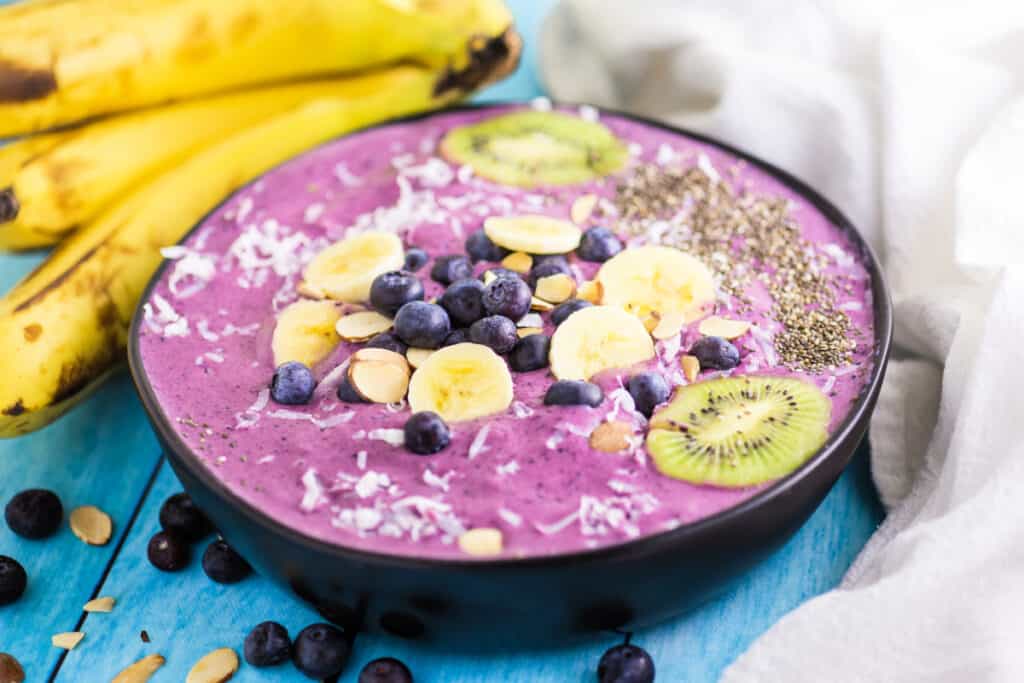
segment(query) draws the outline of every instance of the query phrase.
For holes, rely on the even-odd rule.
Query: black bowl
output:
[[[763,169],[804,197],[841,229],[859,249],[872,279],[875,335],[873,369],[856,405],[821,450],[799,469],[740,504],[692,524],[611,547],[548,557],[470,561],[410,558],[357,550],[313,539],[283,525],[233,494],[207,470],[175,433],[155,397],[139,355],[138,333],[141,317],[137,311],[129,341],[130,366],[135,385],[170,462],[188,492],[232,544],[263,574],[289,587],[298,596],[314,605],[327,619],[353,629],[382,630],[395,635],[473,647],[509,643],[549,643],[611,629],[635,629],[689,610],[728,587],[732,581],[787,540],[815,510],[851,459],[865,433],[880,388],[890,350],[893,308],[875,255],[840,211],[808,186],[782,170],[717,140],[637,117],[631,118],[717,146]],[[150,284],[150,290],[162,274],[163,267]]]

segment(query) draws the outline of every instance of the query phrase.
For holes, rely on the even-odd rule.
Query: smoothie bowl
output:
[[[172,465],[191,495],[251,563],[345,626],[382,629],[405,637],[456,638],[463,642],[550,640],[603,629],[631,628],[672,615],[705,600],[794,532],[830,489],[864,434],[888,357],[891,323],[889,298],[872,253],[837,210],[803,184],[762,161],[706,138],[586,106],[556,108],[541,102],[528,106],[464,108],[378,126],[328,143],[278,167],[230,197],[166,255],[134,321],[129,353],[135,382]]]

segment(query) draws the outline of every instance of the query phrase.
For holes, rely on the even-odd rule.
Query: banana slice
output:
[[[601,285],[603,304],[618,306],[644,320],[656,312],[663,318],[681,314],[687,322],[701,316],[705,307],[715,299],[715,286],[711,272],[697,259],[675,248],[664,246],[642,246],[624,250],[603,264],[598,273],[597,280]]]
[[[551,369],[557,379],[586,380],[605,369],[630,366],[648,360],[654,356],[655,351],[651,337],[639,319],[620,308],[613,306],[594,306],[578,310],[557,327],[552,337],[549,355]]]
[[[490,217],[484,223],[485,234],[495,243],[510,250],[535,254],[563,254],[573,251],[579,244],[582,234],[581,230],[570,222],[542,215],[524,215],[520,216]]]
[[[298,361],[311,368],[325,358],[341,342],[335,327],[341,315],[339,305],[330,301],[297,301],[279,312],[271,343],[275,367],[290,361]]]
[[[368,301],[370,286],[376,276],[389,271],[401,269],[404,263],[404,254],[401,241],[395,234],[379,232],[368,232],[347,238],[324,249],[308,264],[303,274],[304,280],[301,286],[304,292],[321,293],[328,298],[350,303]]]
[[[434,351],[413,374],[408,391],[409,406],[413,412],[433,411],[449,422],[468,420],[506,411],[513,398],[513,385],[511,376],[505,362],[489,348],[483,345],[470,343],[460,343]]]

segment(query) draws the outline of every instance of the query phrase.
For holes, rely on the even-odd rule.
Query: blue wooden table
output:
[[[30,576],[29,590],[18,604],[0,609],[0,652],[10,652],[24,664],[30,682],[50,680],[78,683],[107,682],[126,665],[147,654],[159,653],[168,660],[153,681],[181,681],[198,658],[217,647],[233,647],[240,653],[244,636],[253,625],[268,618],[284,623],[293,634],[319,617],[264,579],[254,576],[235,586],[219,586],[203,576],[197,557],[188,571],[168,576],[146,563],[146,542],[157,529],[160,502],[181,488],[162,457],[127,376],[123,373],[62,421],[36,434],[13,441],[0,441],[0,504],[25,487],[45,487],[57,491],[68,510],[81,504],[97,504],[115,519],[115,537],[104,547],[88,547],[76,539],[65,525],[56,537],[43,541],[21,540],[0,523],[0,552],[21,560]],[[781,550],[749,574],[737,588],[692,614],[637,634],[636,640],[651,652],[658,666],[658,681],[714,682],[724,668],[773,622],[805,600],[834,586],[882,517],[862,452],[805,527]],[[453,683],[490,681],[591,682],[599,655],[615,640],[611,637],[568,648],[524,652],[511,644],[506,651],[485,656],[436,651],[388,637],[360,637],[344,681],[354,681],[361,664],[380,656],[395,656],[410,664],[419,683]],[[512,0],[519,24],[528,42],[524,65],[514,77],[483,94],[484,100],[528,98],[542,93],[536,73],[532,39],[550,0]],[[0,288],[7,289],[41,259],[40,255],[0,256]],[[236,681],[306,681],[290,665],[260,671],[244,665]],[[52,633],[83,630],[86,638],[67,655],[49,644]],[[117,598],[113,613],[83,615],[82,605],[100,594]],[[144,643],[139,635],[144,629],[152,642]]]

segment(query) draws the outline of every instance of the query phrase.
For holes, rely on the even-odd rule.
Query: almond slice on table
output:
[[[700,371],[700,365],[699,360],[697,357],[690,355],[683,355],[680,360],[680,363],[686,378],[689,382],[695,381]]]
[[[573,297],[576,291],[576,284],[574,279],[570,276],[564,273],[556,273],[549,276],[542,277],[537,280],[535,291],[536,297],[553,304],[559,304]]]
[[[69,515],[69,524],[72,531],[77,538],[90,545],[102,546],[109,542],[112,535],[113,525],[111,518],[105,512],[94,506],[89,505],[76,508]]]
[[[631,446],[631,438],[633,434],[633,429],[630,423],[622,421],[612,421],[599,424],[591,433],[589,439],[590,446],[596,450],[609,453],[620,452],[627,449]]]
[[[116,600],[112,597],[104,596],[89,601],[83,606],[83,611],[93,613],[108,613],[112,612]]]
[[[478,557],[485,557],[499,555],[503,548],[503,534],[499,529],[484,527],[467,530],[459,537],[458,542],[460,549],[467,554]]]
[[[11,655],[6,653],[0,653],[0,683],[23,683],[25,680],[25,674],[23,669],[19,662]]]
[[[532,267],[533,263],[533,259],[529,254],[522,252],[513,252],[500,261],[502,266],[510,270],[523,274],[528,273]]]
[[[335,330],[343,340],[353,342],[364,342],[379,334],[388,330],[393,326],[393,320],[375,311],[361,311],[346,315],[338,319]]]
[[[239,660],[237,655],[231,648],[220,648],[209,653],[200,659],[189,672],[186,678],[186,683],[223,683],[231,679],[239,666]]]
[[[679,334],[683,326],[686,322],[686,318],[685,314],[678,312],[663,315],[659,314],[658,319],[652,330],[650,330],[651,334],[655,339],[662,340],[671,338]]]
[[[746,333],[751,328],[751,323],[747,321],[734,320],[723,318],[719,316],[711,316],[699,322],[698,331],[705,336],[715,336],[730,340],[736,339]]]
[[[82,640],[86,634],[82,632],[67,632],[55,634],[51,637],[52,646],[64,649],[69,651],[74,649]]]
[[[133,663],[120,672],[112,681],[112,683],[146,683],[150,678],[165,662],[165,658],[158,654],[151,654]]]
[[[410,347],[406,353],[406,358],[409,364],[414,368],[418,368],[428,357],[434,353],[435,349],[423,349]]]
[[[598,201],[598,196],[594,194],[588,194],[578,197],[572,204],[570,210],[570,217],[574,224],[581,225],[589,219]]]

